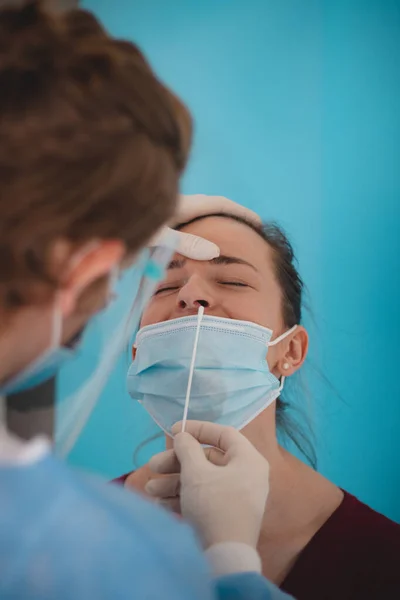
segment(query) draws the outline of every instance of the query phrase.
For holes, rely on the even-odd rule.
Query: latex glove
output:
[[[210,196],[200,194],[196,195],[180,195],[177,210],[171,225],[173,227],[191,220],[196,217],[217,213],[230,214],[249,220],[257,224],[261,224],[261,219],[255,212],[222,196]],[[150,246],[160,246],[174,247],[178,253],[189,258],[197,260],[211,260],[219,255],[219,248],[214,244],[202,238],[187,233],[175,231],[165,226],[151,241]]]
[[[215,196],[199,194],[193,195],[180,195],[176,214],[173,225],[180,225],[197,217],[202,216],[219,213],[237,216],[244,219],[260,225],[262,220],[257,213],[223,196]]]
[[[220,255],[219,247],[215,244],[207,240],[192,234],[176,231],[165,226],[159,233],[154,236],[150,242],[150,247],[163,246],[174,249],[178,253],[191,259],[207,261],[217,257]]]
[[[170,476],[152,480],[146,485],[146,492],[166,503],[176,502],[179,495],[182,516],[194,526],[203,542],[205,548],[218,544],[229,542],[241,543],[256,548],[269,489],[269,464],[246,438],[235,429],[207,422],[187,421],[186,433],[177,433],[180,429],[179,424],[172,430],[177,434],[174,438],[174,451],[167,451],[152,458],[149,464],[151,470],[160,474],[169,474]],[[204,451],[202,443],[213,447]]]

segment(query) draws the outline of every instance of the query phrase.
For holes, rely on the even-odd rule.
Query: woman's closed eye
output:
[[[160,294],[169,292],[178,291],[180,288],[180,286],[176,284],[172,284],[168,285],[166,284],[158,289],[154,292],[154,296],[160,295]]]
[[[223,281],[221,280],[217,282],[220,284],[220,285],[238,287],[249,287],[249,285],[248,284],[241,281]]]
[[[178,292],[187,282],[187,280],[178,280],[180,281],[163,282],[155,292],[154,296],[166,295]],[[214,278],[214,283],[221,286],[235,288],[247,288],[252,287],[250,284],[242,280],[229,278],[230,279],[226,279],[219,277]],[[213,283],[210,280],[209,283]]]

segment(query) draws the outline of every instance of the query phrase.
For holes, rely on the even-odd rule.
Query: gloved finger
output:
[[[219,213],[238,216],[239,217],[248,220],[257,224],[261,224],[261,219],[257,213],[223,196],[213,196],[202,194],[197,194],[193,195],[180,195],[174,221],[177,225],[182,224],[192,219],[197,217]]]
[[[149,247],[162,246],[170,248],[182,255],[195,260],[211,260],[219,256],[220,251],[217,245],[203,238],[187,233],[173,230],[165,226],[150,240]]]
[[[179,461],[175,453],[174,448],[155,455],[151,458],[148,464],[151,471],[158,474],[164,474],[179,473],[181,468]]]
[[[158,505],[164,508],[170,512],[180,515],[181,513],[180,498],[178,497],[173,497],[175,498],[160,499],[156,501]]]
[[[145,487],[145,492],[152,496],[160,498],[171,498],[180,495],[180,474],[178,473],[158,478],[152,479],[148,481]]]
[[[196,439],[187,433],[179,433],[174,438],[174,449],[181,466],[182,471],[189,469],[195,469],[199,470],[203,467],[207,467],[208,462],[202,447]]]
[[[176,248],[176,252],[191,259],[202,261],[212,260],[220,255],[220,250],[217,245],[205,239],[195,235],[179,231],[175,231],[178,237],[178,244]]]
[[[209,445],[214,447],[225,453],[229,453],[230,458],[243,455],[243,453],[254,452],[254,448],[248,440],[239,432],[232,427],[224,426],[215,423],[198,421],[187,421],[185,431],[198,441],[200,444]],[[172,428],[172,432],[175,436],[174,440],[181,436],[176,434],[182,429],[178,422]]]
[[[224,466],[226,465],[228,460],[226,454],[219,450],[219,449],[212,447],[208,447],[204,449],[204,453],[207,460],[211,463],[217,466]]]
[[[169,474],[180,473],[181,465],[173,448],[153,456],[150,460],[148,464],[151,471],[157,474]],[[227,461],[225,454],[216,448],[212,447],[208,447],[203,449],[207,460],[213,464],[219,466],[224,466]]]

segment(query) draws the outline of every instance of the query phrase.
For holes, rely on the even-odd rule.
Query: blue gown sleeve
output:
[[[271,589],[262,577],[254,574],[232,576],[213,581],[206,561],[190,528],[139,496],[93,478],[88,478],[74,472],[63,463],[49,455],[35,464],[8,468],[0,467],[0,598],[6,600],[136,600],[245,600],[270,600],[281,597],[271,595]]]
[[[256,573],[242,573],[218,578],[215,582],[216,590],[216,595],[219,600],[292,600],[293,599],[263,577]]]

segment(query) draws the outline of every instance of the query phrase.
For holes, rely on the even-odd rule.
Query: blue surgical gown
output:
[[[288,597],[259,575],[250,573],[223,577],[213,581],[206,561],[189,527],[137,495],[77,473],[49,454],[34,463],[23,466],[0,466],[0,600],[125,600],[129,598],[137,600],[203,600],[222,599],[283,600]]]

